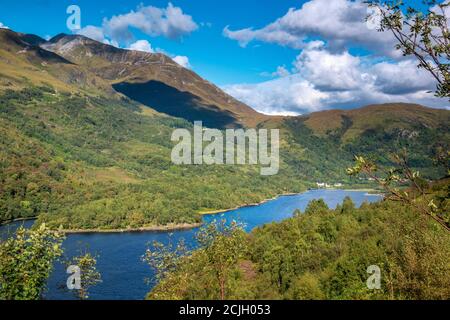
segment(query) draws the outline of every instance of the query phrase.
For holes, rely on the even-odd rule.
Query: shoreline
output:
[[[189,230],[203,226],[203,222],[188,224],[190,223],[185,223],[175,224],[173,223],[165,225],[134,228],[112,229],[69,229],[57,230],[65,234],[79,234],[112,233],[128,233],[151,232],[162,232],[182,230]],[[380,190],[372,189],[344,189],[330,188],[328,189],[310,189],[297,193],[285,193],[277,195],[271,198],[265,199],[257,203],[245,204],[237,206],[233,208],[203,211],[198,212],[199,216],[216,215],[243,208],[257,206],[282,197],[299,195],[312,190],[340,190],[354,192],[352,191],[369,192],[378,192]],[[14,222],[32,220],[36,220],[38,217],[31,217],[27,218],[18,218],[11,221],[0,223],[0,227]],[[379,192],[372,195],[376,195],[383,196]]]
[[[279,198],[285,196],[289,196],[298,195],[303,193],[306,192],[305,190],[304,192],[296,193],[288,193],[280,194],[271,198],[265,199],[257,203],[245,204],[237,206],[233,208],[225,209],[214,210],[202,211],[198,212],[201,216],[210,215],[215,215],[226,212],[243,208],[257,206]]]
[[[170,224],[162,226],[152,226],[136,228],[112,229],[70,229],[56,230],[66,234],[82,234],[105,233],[129,233],[150,232],[162,232],[167,231],[186,230],[193,229],[199,227],[203,225],[203,223],[195,223],[191,224],[185,223],[180,224]]]
[[[349,189],[329,188],[326,189],[309,189],[305,191],[297,193],[283,193],[268,199],[265,199],[258,203],[246,204],[227,209],[211,210],[198,212],[201,216],[210,215],[215,215],[243,208],[257,206],[279,198],[285,196],[293,196],[302,194],[308,191],[317,190],[322,190],[337,191],[337,190],[353,192],[377,192],[369,195],[383,196],[383,194],[379,192],[379,190],[369,188],[359,189]]]
[[[11,220],[5,221],[0,223],[0,226],[2,226],[10,224],[15,222],[24,221],[35,220],[38,218],[36,217],[28,217],[26,218],[18,218]]]

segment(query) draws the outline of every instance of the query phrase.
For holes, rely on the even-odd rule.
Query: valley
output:
[[[440,146],[448,148],[450,112],[408,104],[375,105],[349,111],[331,110],[295,117],[265,116],[235,100],[191,71],[181,67],[162,54],[151,54],[119,49],[79,36],[59,36],[47,41],[36,36],[20,34],[10,30],[0,29],[0,63],[2,72],[0,78],[0,157],[1,161],[0,222],[9,221],[17,218],[38,216],[38,223],[44,222],[52,228],[111,230],[117,229],[156,228],[167,225],[193,224],[200,223],[202,211],[223,210],[264,200],[284,193],[297,193],[316,186],[316,181],[326,181],[331,184],[341,183],[346,187],[367,187],[371,183],[347,176],[345,169],[353,160],[355,154],[366,154],[388,166],[390,153],[404,147],[411,151],[410,162],[427,177],[433,178],[442,175],[427,156]],[[193,120],[200,120],[209,126],[219,128],[263,128],[280,130],[280,173],[270,177],[260,176],[259,166],[195,165],[174,165],[169,158],[175,144],[169,140],[175,128],[193,129]],[[15,71],[3,76],[13,65]]]
[[[139,309],[171,317],[257,316],[276,319],[308,308],[316,314],[327,312],[350,314],[341,307],[354,307],[350,301],[371,300],[368,310],[389,300],[421,301],[416,307],[424,312],[427,299],[431,310],[450,297],[450,1],[312,0],[290,1],[181,1],[58,1],[2,0],[0,14],[0,304],[18,312],[64,300],[68,310],[83,311],[84,305],[96,308],[94,300],[121,301],[110,305],[127,316]],[[19,309],[14,301],[41,301]],[[404,314],[418,312],[407,302]]]

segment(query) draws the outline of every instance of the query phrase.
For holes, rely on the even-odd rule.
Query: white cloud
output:
[[[289,70],[287,70],[285,66],[278,66],[276,70],[277,71],[271,72],[273,73],[268,72],[264,72],[260,73],[261,76],[268,77],[285,77],[291,74]]]
[[[352,1],[348,0],[312,0],[307,2],[299,9],[292,8],[282,17],[260,29],[248,28],[237,30],[231,30],[229,26],[225,27],[223,33],[227,37],[238,41],[241,46],[245,46],[250,42],[255,40],[287,46],[297,49],[305,48],[310,37],[318,37],[325,40],[332,50],[341,50],[349,45],[354,44],[368,48],[372,50],[393,56],[399,56],[394,47],[394,38],[388,33],[381,33],[367,27],[365,19],[368,14],[367,5],[361,0]]]
[[[285,68],[272,73],[261,74],[279,78],[256,84],[237,84],[225,86],[224,90],[236,98],[250,105],[259,111],[270,114],[288,114],[309,112],[332,108],[350,108],[375,103],[401,102],[418,103],[434,107],[444,108],[448,106],[448,101],[434,97],[435,81],[425,70],[417,68],[417,60],[403,57],[396,51],[394,38],[389,32],[381,33],[367,24],[365,19],[370,12],[363,0],[312,0],[307,2],[299,9],[292,8],[282,17],[260,29],[248,28],[233,31],[227,25],[223,32],[226,37],[236,40],[244,47],[252,41],[260,41],[291,47],[300,51],[293,64],[292,74],[284,72]],[[370,51],[376,55],[358,56],[349,53],[349,47],[359,47]]]
[[[290,74],[289,70],[287,70],[285,66],[278,66],[276,71],[272,74],[273,76],[284,77],[289,76]]]
[[[120,47],[119,43],[126,43],[131,48],[133,44],[136,49],[142,51],[153,52],[149,43],[145,43],[140,40],[130,44],[135,38],[129,28],[135,28],[148,35],[153,37],[162,36],[173,39],[177,39],[196,30],[198,26],[193,20],[191,16],[184,14],[181,8],[175,7],[170,2],[166,8],[159,8],[152,6],[146,6],[140,5],[136,11],[132,11],[128,13],[114,16],[109,19],[105,18],[104,19],[101,27],[89,25],[77,31],[77,34],[83,35],[94,40],[118,47]]]
[[[145,52],[154,53],[154,51],[152,48],[150,43],[146,40],[138,40],[130,45],[128,49],[130,50],[141,51]]]
[[[415,60],[403,60],[399,62],[384,62],[372,63],[362,58],[354,56],[347,52],[332,52],[319,45],[315,44],[308,47],[301,52],[293,63],[295,72],[288,76],[256,84],[237,84],[225,86],[223,89],[232,96],[246,103],[261,112],[268,114],[299,114],[339,107],[344,108],[358,107],[374,103],[402,102],[419,103],[433,107],[445,108],[448,104],[447,100],[437,98],[431,93],[435,88],[435,83],[431,76],[426,71],[417,68]]]
[[[277,79],[257,84],[241,84],[226,86],[222,88],[232,96],[244,102],[259,111],[266,114],[275,114],[288,115],[301,113],[306,111],[313,111],[320,110],[324,100],[328,98],[328,94],[315,89],[312,84],[302,78],[298,75],[291,76]]]
[[[87,26],[77,31],[77,34],[82,35],[91,39],[101,42],[105,42],[105,35],[102,28],[90,25]]]
[[[408,60],[395,63],[382,62],[375,65],[371,70],[375,77],[375,85],[380,88],[384,92],[390,94],[405,94],[412,93],[423,90],[433,90],[436,83],[432,76],[423,70],[416,67],[417,62],[413,60]]]
[[[10,28],[4,25],[4,24],[0,22],[0,29],[8,29]]]
[[[184,14],[181,8],[175,7],[170,2],[166,8],[159,8],[152,6],[139,6],[136,11],[132,11],[126,14],[117,15],[103,21],[103,31],[110,38],[119,42],[123,41],[128,42],[134,38],[129,28],[135,28],[150,36],[164,36],[171,39],[177,39],[198,29],[198,25],[194,21],[190,15]]]
[[[186,68],[190,69],[191,67],[189,60],[190,59],[186,56],[176,56],[172,58],[176,63],[185,68]]]
[[[118,48],[122,48],[121,47],[118,42],[114,40],[104,39],[103,42],[105,44],[113,46]]]
[[[303,50],[294,63],[295,68],[299,72],[317,87],[326,90],[334,90],[353,89],[358,87],[362,80],[363,74],[359,69],[359,65],[361,64],[360,58],[351,55],[347,52],[333,54],[322,48],[313,47]]]

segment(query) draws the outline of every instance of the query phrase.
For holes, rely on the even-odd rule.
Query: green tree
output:
[[[207,263],[214,271],[216,279],[220,289],[220,299],[223,300],[226,298],[226,285],[228,276],[231,269],[236,264],[238,260],[245,256],[246,248],[246,244],[245,233],[240,225],[233,221],[231,224],[227,225],[225,220],[218,221],[220,222],[215,221],[202,228],[197,235],[197,239],[201,248],[205,255]]]
[[[173,272],[179,268],[184,258],[188,255],[189,251],[185,243],[184,239],[182,239],[176,244],[173,243],[171,236],[168,245],[155,241],[153,242],[151,247],[148,248],[142,258],[155,272],[155,280],[159,282],[165,278],[169,273]]]
[[[89,289],[97,284],[101,283],[101,274],[98,272],[96,267],[97,263],[97,257],[87,252],[73,258],[67,262],[67,266],[76,266],[80,269],[81,281],[81,288],[78,290],[74,290],[75,294],[79,299],[84,300],[89,298]]]
[[[54,261],[61,256],[62,252],[61,246],[64,236],[60,233],[49,230],[43,223],[37,230],[27,230],[22,227],[18,229],[14,237],[0,243],[0,299],[11,300],[36,300],[41,298],[45,288],[47,278],[52,270]]]
[[[378,183],[386,192],[386,196],[389,200],[401,202],[416,209],[422,214],[433,219],[450,233],[450,215],[448,211],[438,207],[435,202],[434,198],[427,197],[425,191],[428,186],[427,182],[420,178],[420,172],[412,170],[408,164],[406,151],[405,150],[400,154],[394,155],[394,159],[397,163],[397,167],[391,169],[384,173],[379,171],[381,171],[375,163],[361,156],[355,156],[355,165],[347,170],[348,175],[354,175],[365,174]],[[410,184],[410,189],[402,189],[398,187],[399,183],[403,183],[406,182]]]
[[[372,7],[376,8],[374,14],[381,16],[379,31],[383,32],[387,30],[392,32],[398,43],[396,48],[402,51],[404,56],[413,56],[419,61],[418,68],[422,68],[426,70],[433,76],[437,83],[436,95],[442,97],[450,98],[450,72],[449,68],[450,54],[450,33],[448,28],[449,22],[448,11],[450,4],[448,1],[429,0],[422,1],[427,7],[426,11],[413,5],[414,2],[417,6],[417,1],[387,0],[370,0],[366,2]]]

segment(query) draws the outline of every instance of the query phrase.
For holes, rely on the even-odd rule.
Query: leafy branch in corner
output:
[[[375,0],[370,0],[365,2],[375,10],[367,19],[379,20],[378,31],[382,32],[387,31],[391,31],[397,42],[396,49],[401,50],[404,56],[414,56],[419,62],[417,66],[426,70],[433,76],[437,83],[436,96],[450,98],[450,39],[448,15],[450,10],[450,2],[447,0],[442,2],[435,0],[424,0],[423,4],[429,9],[423,10],[415,8],[411,5],[405,4],[413,1],[391,0],[387,1]]]
[[[428,185],[426,181],[420,177],[420,172],[412,170],[408,164],[406,152],[394,155],[394,160],[398,167],[390,169],[384,173],[384,177],[381,177],[379,173],[381,171],[375,163],[361,156],[355,156],[355,166],[347,169],[347,173],[354,176],[364,174],[372,179],[386,191],[386,199],[394,201],[399,201],[417,209],[420,213],[434,220],[450,232],[449,221],[443,217],[433,199],[427,199],[425,191]],[[408,189],[401,189],[397,186],[401,183],[409,183],[412,187]]]

